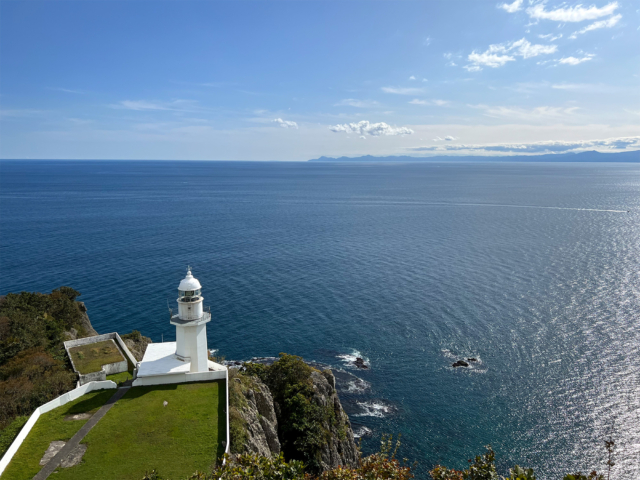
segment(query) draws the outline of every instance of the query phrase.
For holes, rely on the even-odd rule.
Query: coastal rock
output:
[[[476,362],[478,361],[477,358],[471,357],[472,358],[467,358],[467,361],[472,362]]]
[[[237,413],[241,417],[246,433],[243,446],[234,444],[232,439],[232,450],[237,451],[248,453],[254,453],[264,456],[278,455],[280,451],[280,442],[278,438],[278,425],[272,396],[267,386],[256,377],[246,377],[240,378],[236,377],[232,380],[234,384],[232,388],[240,391],[243,397],[236,405],[232,405],[232,413]]]
[[[459,367],[468,367],[469,365],[469,363],[468,363],[463,360],[458,360],[458,361],[452,364],[452,365],[454,368]]]
[[[342,466],[354,467],[358,465],[359,452],[354,439],[354,434],[348,417],[343,409],[335,387],[335,378],[331,370],[327,369],[322,372],[314,371],[311,376],[315,392],[311,401],[320,406],[332,408],[335,416],[335,422],[326,423],[322,426],[330,433],[329,441],[325,443],[321,451],[321,470],[327,470]]]
[[[141,361],[147,348],[148,344],[153,343],[151,339],[142,335],[139,332],[135,331],[131,333],[121,336],[125,344],[130,351],[136,359],[136,360]]]
[[[86,333],[85,337],[86,336],[96,336],[98,335],[97,331],[93,328],[88,315],[86,305],[82,302],[77,302],[79,309],[81,313],[80,325]]]
[[[365,363],[363,358],[359,357],[358,356],[354,362],[354,364],[357,368],[364,369],[369,369],[369,368]]]

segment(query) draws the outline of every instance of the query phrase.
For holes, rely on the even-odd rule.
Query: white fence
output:
[[[87,383],[75,389],[70,391],[55,399],[37,408],[23,427],[13,442],[0,461],[0,476],[2,474],[25,439],[41,415],[72,401],[94,390],[109,389],[117,389],[116,383],[112,381],[100,381]]]

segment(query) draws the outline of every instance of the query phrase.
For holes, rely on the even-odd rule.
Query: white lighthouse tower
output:
[[[180,282],[178,289],[178,314],[171,314],[170,323],[176,327],[176,342],[150,343],[147,347],[143,358],[135,370],[133,386],[166,384],[220,380],[227,378],[227,368],[208,359],[206,325],[211,319],[211,314],[203,305],[202,288],[200,283],[193,275],[189,266],[186,277]]]
[[[177,299],[178,307],[178,314],[171,317],[171,324],[176,325],[176,357],[183,362],[190,362],[190,373],[205,372],[209,369],[206,328],[206,324],[211,320],[211,314],[204,311],[201,293],[201,284],[193,275],[189,266],[186,277],[180,283],[178,288],[179,294]]]

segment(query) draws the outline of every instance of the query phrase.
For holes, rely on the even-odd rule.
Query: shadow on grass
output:
[[[109,390],[105,390],[94,396],[90,398],[85,399],[73,405],[68,408],[67,413],[72,415],[75,414],[84,413],[99,409],[102,406],[110,399],[116,391],[114,388]]]

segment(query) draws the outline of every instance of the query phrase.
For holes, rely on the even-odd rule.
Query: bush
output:
[[[28,420],[30,416],[20,416],[13,419],[13,420],[5,429],[0,432],[0,459],[11,445],[21,430],[24,425]]]
[[[63,345],[66,331],[75,328],[81,335],[84,331],[82,324],[82,313],[76,300],[80,293],[69,287],[62,286],[48,294],[23,292],[19,294],[8,293],[0,302],[0,429],[6,427],[16,416],[29,414],[38,406],[73,388],[76,377],[67,358]]]
[[[330,431],[326,428],[335,422],[335,414],[331,406],[323,407],[312,402],[314,391],[311,376],[314,369],[305,363],[301,357],[281,353],[280,358],[269,367],[253,365],[249,367],[248,372],[256,374],[269,388],[276,404],[280,407],[276,411],[278,422],[278,434],[285,459],[303,461],[310,472],[319,473],[321,462],[321,449],[330,439]]]

